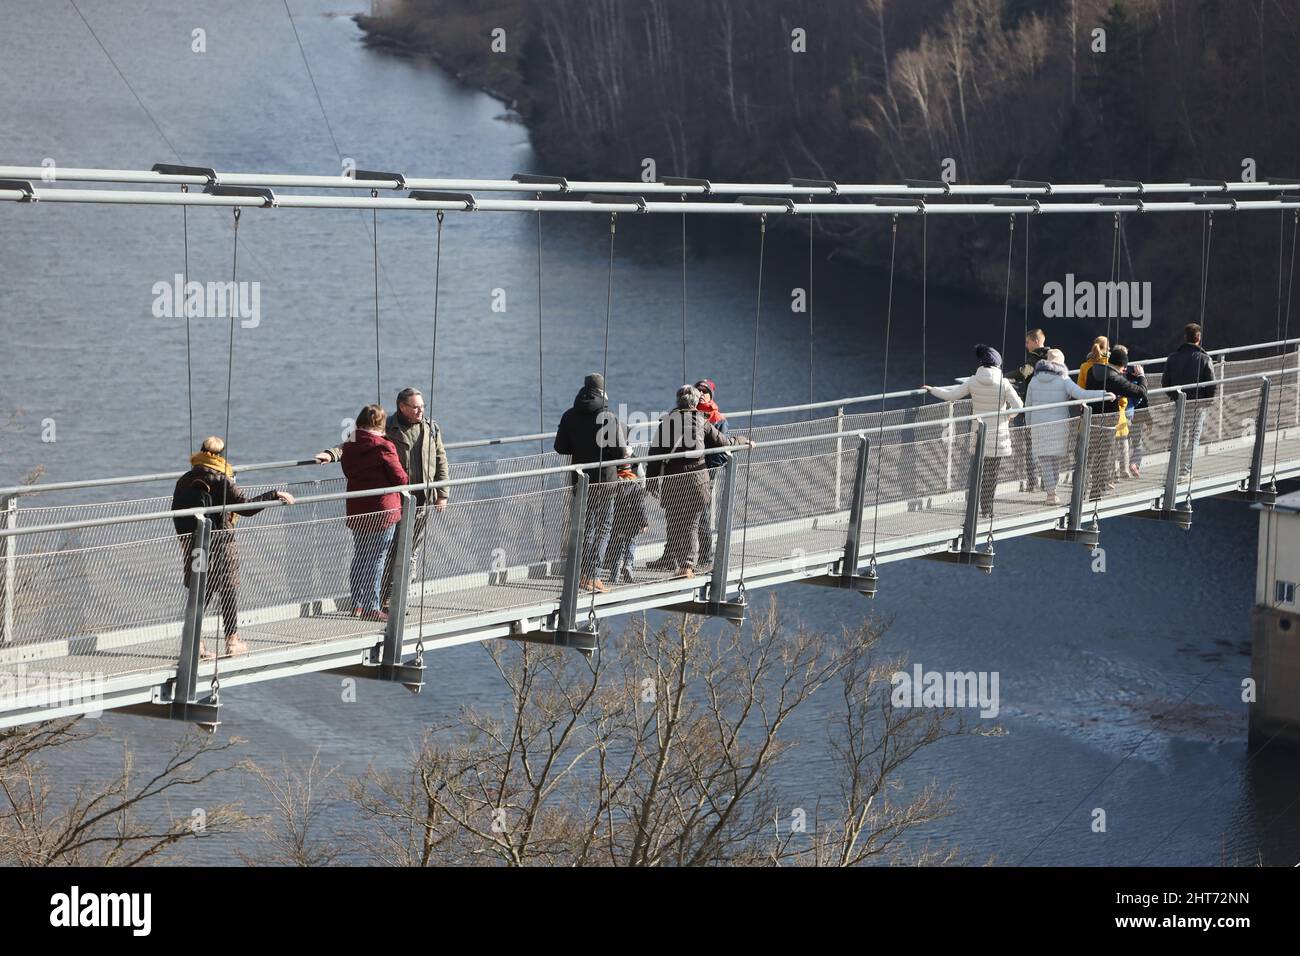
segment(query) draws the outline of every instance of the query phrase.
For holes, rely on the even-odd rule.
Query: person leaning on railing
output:
[[[207,558],[207,575],[204,599],[205,607],[210,605],[214,596],[219,597],[225,644],[225,655],[232,656],[246,652],[249,646],[237,634],[237,594],[240,584],[240,565],[237,539],[231,533],[239,516],[251,516],[261,511],[262,507],[244,507],[237,509],[208,515],[212,528]],[[204,440],[199,451],[190,457],[192,468],[177,480],[172,501],[173,511],[227,505],[247,505],[275,500],[293,505],[294,497],[286,491],[268,491],[250,500],[233,481],[233,470],[225,458],[225,441],[214,435]],[[184,561],[183,576],[185,586],[189,588],[194,565],[192,550],[198,520],[195,516],[183,515],[173,517],[174,527],[181,541]],[[203,658],[214,658],[213,654],[201,640],[200,653]]]
[[[935,397],[951,402],[970,397],[974,415],[1011,410],[1011,415],[998,414],[995,419],[984,418],[987,430],[981,472],[979,508],[981,515],[990,517],[1002,461],[1012,456],[1012,444],[1009,423],[1023,403],[1010,381],[1003,375],[1001,355],[994,347],[982,344],[975,347],[975,353],[979,366],[972,377],[957,385],[945,387],[922,385]]]
[[[704,454],[705,449],[736,445],[754,445],[747,437],[723,435],[698,408],[701,392],[692,385],[684,385],[676,392],[676,408],[662,417],[649,452],[650,456],[672,454],[678,452],[701,452],[698,456],[648,462],[647,475],[651,493],[657,495],[665,512],[667,532],[663,556],[646,564],[651,570],[672,570],[678,577],[693,578],[699,543],[697,533],[700,513],[709,506],[710,495],[709,473]]]
[[[385,622],[388,616],[381,608],[382,585],[385,567],[401,514],[401,497],[396,491],[383,494],[346,499],[346,523],[353,536],[354,549],[350,576],[353,616]],[[352,439],[341,446],[341,463],[349,492],[399,486],[408,484],[408,475],[392,442],[385,436],[386,412],[380,405],[363,406],[355,421],[356,428]]]
[[[425,415],[426,406],[421,391],[408,386],[397,393],[397,411],[387,419],[384,435],[394,446],[401,464],[408,475],[410,484],[447,480],[450,476],[449,463],[439,424]],[[417,506],[412,532],[411,568],[417,568],[416,561],[425,538],[425,527],[428,515],[425,490],[413,490],[411,494]],[[385,566],[381,603],[383,610],[387,611],[392,585],[392,572],[395,562],[395,537]],[[433,490],[433,509],[441,514],[446,508],[449,495],[445,486]],[[340,460],[343,446],[335,446],[315,455],[316,461],[323,464]]]

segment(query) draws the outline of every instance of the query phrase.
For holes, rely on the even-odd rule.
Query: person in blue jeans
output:
[[[631,467],[625,466],[618,471],[619,480],[615,494],[612,529],[603,562],[609,580],[615,583],[633,583],[633,571],[635,559],[635,538],[648,529],[648,516],[646,506],[646,492],[639,476]]]
[[[346,523],[352,533],[354,546],[350,577],[353,616],[385,622],[388,616],[381,608],[382,589],[385,565],[401,513],[401,498],[398,492],[348,498]],[[380,405],[366,405],[357,416],[353,438],[342,445],[340,461],[349,492],[393,487],[408,484],[408,475],[401,463],[394,445],[385,435],[387,414]]]
[[[564,412],[556,431],[553,447],[558,454],[569,456],[572,463],[593,466],[581,469],[589,480],[584,518],[583,549],[579,586],[584,590],[604,593],[610,590],[600,577],[600,568],[612,529],[616,487],[619,480],[615,463],[630,454],[626,428],[614,412],[610,412],[603,373],[593,372],[585,377],[584,384],[575,397],[572,407]]]

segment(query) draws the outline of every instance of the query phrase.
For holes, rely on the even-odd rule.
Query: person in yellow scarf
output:
[[[270,491],[250,499],[235,484],[232,469],[225,457],[225,441],[220,437],[212,436],[205,439],[200,449],[190,457],[191,470],[177,480],[172,501],[172,511],[228,505],[243,505],[278,500],[286,504],[294,504],[294,497],[286,491]],[[239,573],[239,558],[237,541],[232,532],[238,516],[251,516],[261,511],[263,507],[246,507],[208,515],[212,528],[208,559],[204,606],[210,606],[214,597],[219,598],[227,657],[243,653],[249,648],[237,633]],[[191,552],[193,537],[198,525],[197,518],[191,515],[177,515],[172,518],[182,548],[184,585],[189,588],[193,564]],[[214,658],[205,642],[201,642],[200,653],[203,658]]]

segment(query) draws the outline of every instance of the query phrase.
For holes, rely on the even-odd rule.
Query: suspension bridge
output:
[[[583,544],[593,487],[578,464],[550,452],[455,462],[456,448],[510,447],[553,437],[545,432],[451,444],[451,478],[388,489],[401,497],[389,618],[384,624],[351,615],[346,500],[379,491],[347,491],[341,477],[298,478],[319,466],[314,459],[259,463],[236,468],[246,494],[277,488],[294,492],[295,503],[269,502],[261,518],[221,531],[220,514],[238,505],[170,511],[172,473],[0,488],[0,727],[113,709],[216,726],[226,689],[324,670],[423,687],[428,651],[492,638],[531,641],[598,653],[600,619],[657,608],[742,621],[753,589],[791,582],[876,594],[884,563],[921,558],[992,572],[998,542],[1030,534],[1093,548],[1104,519],[1132,515],[1191,527],[1195,499],[1220,495],[1268,505],[1279,482],[1300,475],[1300,339],[1289,338],[1289,287],[1286,330],[1275,341],[1215,351],[1216,393],[1201,399],[1160,381],[1161,360],[1146,362],[1149,406],[1131,425],[1130,445],[1142,451],[1140,477],[1112,473],[1118,413],[1098,414],[1083,400],[1036,408],[1071,410],[1062,420],[1011,428],[1012,450],[990,474],[985,453],[1006,410],[975,415],[968,401],[931,404],[916,390],[765,409],[732,413],[754,445],[717,449],[727,463],[713,470],[710,540],[716,539],[710,567],[691,579],[658,569],[672,515],[651,505],[630,581],[610,581],[606,594],[582,588]],[[757,217],[763,237],[768,216],[885,214],[896,229],[899,216],[941,214],[1032,216],[1055,213],[1102,214],[1118,220],[1124,213],[1197,212],[1203,221],[1202,297],[1213,213],[1274,210],[1296,223],[1300,222],[1300,181],[1056,184],[1021,181],[984,186],[931,183],[846,185],[806,179],[780,184],[720,184],[684,179],[652,183],[578,183],[552,177],[518,176],[511,180],[421,180],[363,170],[350,177],[218,173],[197,167],[158,166],[151,170],[58,170],[59,180],[183,190],[37,186],[40,167],[0,167],[0,199],[22,204],[49,202],[214,205],[241,208],[350,208],[437,212],[439,254],[443,215],[485,212],[600,212],[610,216],[610,314],[612,310],[614,224],[619,214],[744,214]],[[181,566],[190,543],[172,528],[177,515],[194,515],[200,551],[220,535],[239,552],[239,633],[250,649],[234,657],[205,657],[205,639],[219,646],[219,609],[205,606],[205,573],[182,583]],[[1033,488],[1033,448],[1061,446],[1064,496],[1057,503]],[[690,451],[650,456],[647,426],[633,437],[629,463],[699,457]],[[442,486],[452,491],[446,512],[425,515],[414,494]],[[369,190],[370,196],[276,193],[288,188]],[[152,484],[153,494],[118,500],[83,500]],[[534,193],[531,199],[482,199],[464,190]],[[273,486],[249,477],[278,469],[294,476]],[[660,501],[672,503],[671,484],[689,476],[668,476],[658,486]],[[753,375],[756,380],[761,296],[756,310]],[[408,190],[407,197],[379,197],[380,190]]]

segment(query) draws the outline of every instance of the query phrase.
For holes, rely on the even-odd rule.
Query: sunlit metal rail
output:
[[[424,653],[448,645],[499,638],[539,641],[598,652],[598,620],[654,607],[739,620],[754,589],[794,581],[875,593],[882,564],[921,556],[991,571],[996,542],[1031,533],[1092,546],[1101,519],[1133,514],[1189,526],[1192,500],[1216,494],[1269,502],[1277,481],[1300,476],[1300,400],[1295,353],[1277,348],[1278,355],[1225,363],[1216,397],[1192,400],[1152,379],[1151,407],[1129,424],[1128,454],[1141,449],[1141,478],[1117,477],[1116,415],[1078,417],[1011,429],[1013,454],[1000,461],[995,481],[983,484],[981,462],[992,419],[970,415],[968,404],[936,404],[754,428],[755,449],[733,451],[715,472],[708,535],[714,559],[691,580],[654,568],[664,553],[668,523],[684,521],[675,478],[665,478],[637,542],[631,581],[609,580],[609,594],[582,591],[585,531],[601,517],[606,486],[570,482],[576,468],[543,456],[465,465],[447,482],[453,501],[444,513],[422,515],[404,486],[389,624],[351,617],[348,578],[352,549],[338,479],[322,479],[292,506],[272,506],[228,532],[210,532],[210,509],[198,509],[202,538],[224,535],[239,551],[239,632],[252,649],[237,657],[203,660],[200,646],[222,646],[219,608],[201,606],[205,582],[180,583],[184,541],[174,534],[167,498],[23,507],[11,496],[4,510],[0,636],[0,727],[112,708],[214,724],[224,691],[243,684],[326,670],[390,680],[415,688],[437,679]],[[1058,505],[1026,487],[1029,468],[1051,449],[1065,475]]]

